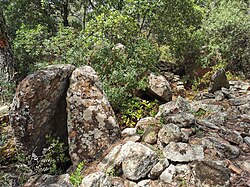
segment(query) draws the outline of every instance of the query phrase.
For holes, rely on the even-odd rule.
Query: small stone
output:
[[[146,129],[150,126],[156,126],[160,124],[160,121],[157,119],[153,117],[146,117],[141,119],[137,122],[136,127],[138,129],[142,129],[140,130],[146,131]]]
[[[157,179],[161,174],[169,165],[169,163],[167,159],[162,159],[155,165],[154,165],[150,172],[149,177],[149,178],[153,179]]]
[[[23,186],[24,187],[36,187],[34,186],[39,187],[73,187],[73,186],[70,181],[70,176],[67,174],[60,175],[54,176],[45,174],[43,175],[35,176],[30,178]]]
[[[180,113],[175,114],[164,116],[163,115],[163,120],[165,124],[173,123],[174,124],[180,127],[189,127],[193,124],[195,123],[195,119],[194,115],[193,115],[189,113],[186,113],[182,112]]]
[[[215,96],[215,100],[217,101],[221,101],[225,99],[225,96],[221,90],[216,91],[214,92]]]
[[[150,131],[150,132],[146,134],[144,138],[144,142],[145,142],[152,145],[157,143],[157,133],[154,131]]]
[[[197,186],[216,187],[226,187],[230,186],[230,172],[226,167],[219,165],[216,164],[212,162],[206,161],[196,162],[194,169],[194,172],[197,184]]]
[[[149,173],[152,168],[156,163],[158,161],[156,152],[155,152],[149,148],[139,143],[129,142],[128,142],[122,146],[121,153],[120,153],[122,160],[122,170],[124,175],[127,179],[135,181],[140,179],[144,177]]]
[[[240,133],[236,131],[232,131],[224,128],[221,128],[219,132],[220,136],[226,140],[230,142],[238,145],[243,143],[243,139],[240,134]]]
[[[110,153],[98,164],[98,170],[101,171],[105,172],[108,170],[114,170],[115,173],[123,173],[124,177],[130,180],[136,181],[146,176],[157,162],[158,160],[156,152],[155,152],[149,148],[142,144],[129,141],[122,145],[123,144],[118,145],[112,149]]]
[[[182,140],[182,134],[180,129],[177,125],[171,124],[167,124],[169,125],[164,125],[161,129],[158,134],[158,140],[162,143],[166,145],[167,144],[171,142],[178,142]]]
[[[198,160],[203,160],[204,158],[204,154],[203,147],[200,145],[195,145],[184,143],[179,143],[171,142],[164,148],[163,153],[165,157],[172,161],[177,162],[188,162]]]
[[[175,166],[171,164],[170,166],[163,171],[159,178],[161,180],[167,183],[171,183],[173,179],[174,174],[175,176],[176,171]]]
[[[137,129],[135,128],[125,128],[121,133],[122,136],[124,137],[136,135]]]
[[[248,136],[246,137],[244,137],[244,141],[250,148],[250,137]]]
[[[178,96],[175,103],[174,107],[178,108],[179,111],[186,112],[190,112],[191,110],[191,106],[189,102],[187,100],[180,96]]]
[[[84,177],[80,186],[81,187],[100,187],[98,186],[105,187],[110,187],[112,184],[110,179],[105,173],[101,172],[96,172],[91,174],[90,174]]]

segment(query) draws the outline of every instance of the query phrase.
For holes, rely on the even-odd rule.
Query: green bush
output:
[[[36,25],[38,26],[32,28],[28,26],[23,24],[16,33],[16,37],[14,41],[13,42],[13,46],[16,64],[17,64],[17,68],[18,72],[21,76],[23,78],[29,73],[34,71],[35,69],[34,67],[37,63],[46,61],[46,57],[42,54],[46,46],[44,46],[44,40],[49,37],[49,35],[46,27],[40,25]]]
[[[69,163],[70,161],[69,155],[68,157],[67,152],[67,147],[63,144],[65,143],[60,142],[59,138],[53,138],[53,137],[48,135],[47,137],[46,135],[48,147],[43,149],[42,156],[40,157],[33,155],[32,159],[36,162],[34,165],[37,172],[40,173],[47,173],[53,175],[58,174],[62,174]]]
[[[223,0],[221,1],[212,2],[207,5],[208,7],[202,23],[201,28],[196,34],[202,38],[202,54],[199,60],[199,62],[205,66],[210,66],[216,65],[220,63],[225,64],[226,67],[232,70],[238,71],[242,71],[249,74],[250,66],[250,45],[249,41],[250,37],[250,22],[249,6],[245,3],[241,1],[229,0],[231,1]]]
[[[119,116],[119,123],[123,128],[130,127],[135,127],[136,124],[141,118],[151,116],[155,116],[157,112],[158,108],[158,104],[157,101],[152,102],[138,98],[133,98],[127,103],[122,105],[121,116]]]

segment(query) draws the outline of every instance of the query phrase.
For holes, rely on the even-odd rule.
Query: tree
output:
[[[6,25],[5,20],[3,14],[3,13],[0,9],[0,71],[3,76],[4,74],[4,79],[9,80],[13,80],[15,73],[15,65],[13,57],[13,54],[9,40],[6,29]]]

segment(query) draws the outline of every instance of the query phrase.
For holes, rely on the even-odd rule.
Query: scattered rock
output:
[[[162,101],[164,102],[168,102],[172,100],[172,93],[170,85],[164,76],[160,75],[157,76],[152,73],[151,73],[148,79],[149,79],[149,88],[148,94],[153,96],[153,98],[157,98]]]
[[[140,130],[147,131],[145,130],[149,127],[147,126],[158,126],[160,123],[159,119],[157,119],[153,117],[146,117],[141,119],[137,122],[136,127],[138,129],[142,129]]]
[[[130,142],[126,142],[128,143],[124,144],[121,150],[122,166],[122,170],[125,177],[130,180],[136,181],[146,176],[150,171],[157,161],[157,154],[149,148],[139,143]]]
[[[156,144],[157,142],[157,132],[156,132],[152,130],[153,131],[148,132],[150,133],[145,134],[144,139],[143,137],[144,142],[145,142],[152,145],[152,144]]]
[[[224,93],[220,90],[214,92],[215,96],[215,100],[217,101],[221,101],[225,99],[225,97]]]
[[[171,164],[170,166],[163,171],[159,178],[161,180],[167,183],[171,183],[175,174],[176,170],[174,165]]]
[[[219,132],[219,135],[226,140],[232,143],[237,144],[238,144],[238,145],[243,143],[243,139],[240,134],[240,133],[236,131],[232,131],[224,128],[221,128]]]
[[[171,124],[166,124],[168,125],[164,125],[161,129],[158,134],[158,140],[164,145],[166,145],[170,143],[171,142],[180,142],[182,139],[182,133],[180,129],[177,125]]]
[[[230,172],[227,168],[220,165],[218,165],[212,162],[206,161],[200,161],[195,164],[194,171],[195,176],[197,184],[197,186],[216,187],[226,187],[230,186]]]
[[[164,159],[160,159],[159,162],[155,165],[153,167],[150,172],[149,177],[149,178],[153,179],[157,179],[161,174],[169,165],[169,164],[168,160],[163,158]]]
[[[224,88],[228,88],[230,87],[225,72],[225,71],[226,70],[220,69],[216,71],[216,73],[212,76],[211,81],[209,88],[209,92],[214,93],[215,91],[220,90],[223,86]]]
[[[136,187],[138,186],[139,187],[170,187],[170,185],[160,181],[156,180],[151,180],[147,179],[149,180],[143,180],[139,182],[138,182],[137,186],[135,186],[132,187]]]
[[[136,135],[137,131],[137,129],[135,128],[125,128],[121,133],[122,136],[124,137]]]
[[[80,187],[110,187],[112,184],[110,179],[105,173],[101,172],[97,172],[90,174],[84,177],[84,179],[83,179],[81,184]]]
[[[98,167],[101,171],[114,170],[115,174],[117,171],[122,169],[123,176],[130,180],[136,181],[146,176],[158,160],[157,155],[154,151],[147,147],[139,143],[135,143],[130,141],[128,142],[127,142],[123,145],[119,145],[113,148],[110,153],[106,156],[98,166]]]
[[[244,141],[250,148],[250,137],[244,137]]]
[[[72,74],[70,78],[70,84],[69,88],[67,92],[67,106],[68,118],[69,150],[72,162],[76,166],[80,161],[85,160],[91,161],[96,159],[101,156],[104,150],[108,148],[108,146],[118,140],[120,136],[120,132],[119,127],[116,123],[115,115],[100,85],[98,77],[93,69],[89,66],[84,66],[84,67],[75,69]]]
[[[201,145],[195,145],[184,143],[179,143],[171,142],[164,148],[163,153],[165,157],[172,161],[177,162],[188,162],[198,160],[202,160],[204,159],[204,155],[203,148]]]
[[[0,106],[0,116],[4,114],[7,114],[9,111],[9,106],[5,105],[4,106]]]
[[[215,148],[216,150],[216,155],[220,157],[218,158],[222,158],[233,159],[238,157],[240,153],[240,149],[238,147],[231,145],[226,141],[218,137],[206,137],[202,138],[202,144],[208,148]]]
[[[41,175],[33,177],[26,183],[22,186],[25,187],[73,187],[72,183],[71,185],[69,178],[71,177],[67,174],[66,174],[55,176],[44,174],[45,175]]]
[[[172,123],[180,127],[189,127],[193,124],[195,123],[195,119],[194,115],[193,115],[189,113],[188,113],[180,112],[182,113],[173,114],[165,116],[161,116],[164,118],[162,118],[165,124],[169,124]]]

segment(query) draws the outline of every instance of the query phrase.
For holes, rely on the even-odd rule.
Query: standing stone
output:
[[[149,77],[149,95],[150,95],[157,98],[158,99],[164,102],[168,102],[172,100],[172,93],[170,85],[164,76],[160,75],[158,76],[151,73]]]
[[[69,88],[67,92],[67,108],[68,116],[69,150],[72,162],[76,165],[83,160],[91,161],[97,159],[110,144],[114,143],[120,136],[119,126],[117,125],[114,113],[100,85],[98,77],[95,71],[89,66],[84,66],[84,67],[75,69],[72,74],[70,80],[70,84]]]
[[[66,93],[69,83],[69,78],[74,68],[72,65],[54,65],[38,71],[28,76],[18,85],[10,113],[10,122],[14,130],[15,137],[17,141],[19,149],[21,149],[24,154],[29,155],[34,152],[37,155],[41,155],[42,150],[46,147],[46,135],[51,135],[54,137],[60,137],[60,141],[64,143],[67,147],[67,135],[66,100]]]
[[[220,90],[223,86],[224,88],[228,88],[230,87],[225,72],[226,71],[222,69],[218,69],[220,70],[217,70],[215,74],[212,77],[212,78],[209,88],[209,92],[213,93],[218,90]]]

